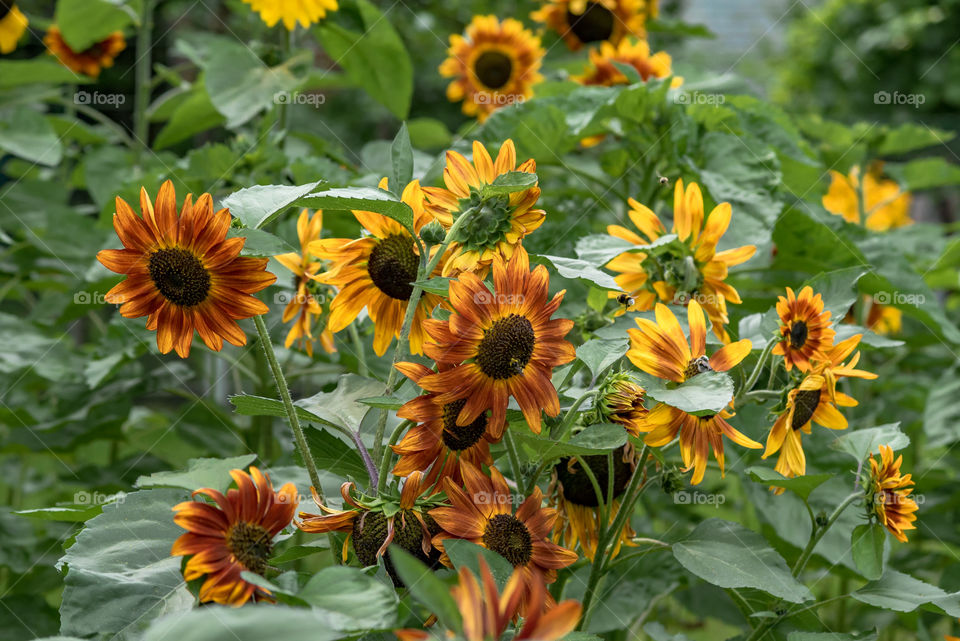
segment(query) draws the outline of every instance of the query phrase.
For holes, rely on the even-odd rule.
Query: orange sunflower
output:
[[[317,211],[311,219],[307,210],[303,209],[298,220],[298,235],[301,247],[301,253],[291,252],[273,257],[294,274],[296,291],[284,309],[282,320],[285,323],[293,321],[285,341],[285,347],[289,348],[297,341],[309,356],[313,356],[313,345],[319,338],[322,348],[328,353],[336,352],[332,332],[325,326],[316,338],[313,334],[312,326],[325,314],[322,304],[315,295],[322,286],[317,282],[317,274],[322,268],[322,262],[312,260],[309,250],[310,243],[320,238],[322,226],[322,211]]]
[[[648,16],[655,17],[656,13],[657,0],[572,0],[540,0],[545,5],[532,13],[531,18],[536,21],[541,22],[561,36],[571,50],[578,50],[583,46],[606,41],[616,46],[626,35],[645,36],[645,23]]]
[[[461,462],[466,462],[478,467],[482,464],[492,464],[489,446],[492,437],[487,430],[488,412],[483,412],[468,425],[457,425],[457,418],[466,403],[466,398],[444,404],[437,401],[436,392],[418,396],[404,404],[397,412],[398,417],[414,421],[419,424],[409,430],[399,443],[390,447],[400,458],[393,470],[393,475],[406,476],[415,471],[429,471],[424,481],[427,486],[433,486],[448,477],[458,484],[462,483]],[[417,363],[399,363],[396,368],[416,383],[435,372],[425,366]]]
[[[656,377],[678,384],[707,371],[727,372],[751,352],[751,341],[744,339],[724,346],[707,359],[705,354],[706,328],[702,307],[693,299],[687,309],[690,332],[689,343],[675,315],[664,305],[658,303],[655,309],[656,323],[648,319],[636,318],[638,329],[627,329],[631,343],[626,355],[636,367]],[[671,442],[679,432],[681,453],[686,471],[694,468],[691,484],[699,484],[703,479],[707,465],[708,454],[711,447],[723,475],[724,457],[723,435],[742,446],[755,449],[762,446],[732,427],[727,421],[733,414],[725,410],[713,415],[698,416],[661,403],[648,413],[643,429],[647,432],[644,443],[653,447],[661,447]]]
[[[724,327],[729,322],[726,303],[740,304],[738,291],[725,282],[730,267],[746,262],[755,254],[756,246],[749,245],[717,252],[717,244],[729,226],[733,210],[729,203],[719,203],[705,219],[702,193],[697,183],[690,183],[685,190],[682,180],[676,180],[672,232],[681,242],[668,245],[655,252],[626,252],[612,259],[605,267],[619,273],[614,279],[633,301],[630,311],[648,311],[658,299],[664,302],[695,300],[701,303],[710,318],[715,335],[726,343],[730,336]],[[654,211],[631,198],[629,216],[641,234],[636,233],[619,225],[608,225],[607,233],[636,245],[647,245],[667,234],[666,230]],[[619,297],[621,293],[609,292],[610,297]]]
[[[486,276],[495,256],[509,259],[521,244],[523,238],[541,226],[545,218],[544,209],[533,209],[542,191],[536,185],[507,195],[484,195],[485,187],[493,184],[498,177],[513,172],[536,173],[536,163],[532,158],[517,166],[516,153],[513,141],[509,139],[501,145],[495,162],[480,141],[473,141],[473,163],[457,151],[447,151],[443,175],[445,188],[425,187],[424,191],[431,205],[431,211],[441,225],[448,230],[460,216],[471,216],[458,229],[457,236],[449,245],[443,276],[453,277],[462,272],[473,272],[482,277]]]
[[[901,542],[909,541],[904,531],[916,529],[913,523],[916,519],[917,503],[909,496],[913,491],[913,482],[910,474],[902,475],[900,469],[903,457],[899,456],[895,461],[892,447],[885,445],[879,445],[880,460],[870,457],[870,475],[869,482],[866,486],[868,499],[874,514],[882,525]]]
[[[823,311],[824,304],[820,294],[814,295],[811,287],[805,286],[797,297],[791,288],[786,288],[787,296],[778,298],[776,308],[781,322],[779,332],[783,338],[773,349],[772,354],[784,356],[785,367],[788,372],[795,366],[802,372],[810,371],[812,360],[828,361],[827,352],[832,346],[835,332],[830,326],[831,311]]]
[[[645,82],[651,78],[664,78],[671,75],[671,57],[663,51],[651,55],[650,47],[647,41],[640,39],[633,43],[628,39],[622,39],[617,45],[607,42],[601,42],[599,50],[592,48],[589,52],[590,64],[583,75],[572,77],[574,81],[586,85],[614,86],[629,83],[628,77],[613,63],[619,63],[633,67]],[[672,88],[680,86],[684,80],[677,76],[671,83]]]
[[[236,468],[229,473],[238,487],[224,494],[211,488],[200,488],[193,495],[204,494],[216,503],[217,507],[202,501],[185,501],[173,507],[175,522],[187,531],[173,543],[171,556],[191,556],[184,569],[184,580],[192,581],[206,575],[199,594],[200,601],[240,606],[250,600],[271,600],[269,591],[244,580],[240,573],[247,571],[262,575],[267,570],[275,536],[292,522],[297,506],[297,490],[293,483],[287,483],[275,493],[268,477],[251,465],[249,474]]]
[[[78,52],[71,49],[61,36],[61,32],[57,26],[51,26],[44,37],[44,41],[50,53],[58,58],[62,64],[77,73],[81,73],[94,77],[98,77],[102,69],[112,66],[117,55],[126,48],[126,42],[121,31],[116,31],[105,39],[92,45],[86,49]]]
[[[562,338],[573,328],[573,321],[565,319],[549,319],[559,306],[565,292],[559,292],[548,302],[549,274],[542,264],[530,272],[527,252],[520,247],[507,264],[498,257],[493,264],[494,294],[475,274],[465,273],[450,283],[450,302],[453,310],[449,320],[427,319],[423,327],[433,340],[424,346],[425,354],[437,362],[441,371],[421,377],[418,384],[425,390],[436,393],[435,402],[445,404],[466,400],[456,419],[456,425],[469,426],[488,410],[493,411],[486,427],[494,440],[499,440],[503,433],[509,396],[515,397],[531,430],[538,434],[541,429],[541,409],[549,416],[558,416],[559,400],[551,379],[553,368],[573,360],[576,355],[573,345]]]
[[[514,513],[511,503],[512,494],[502,474],[491,466],[489,478],[469,463],[462,463],[465,491],[448,478],[443,480],[450,506],[435,507],[430,513],[442,531],[433,538],[434,545],[443,552],[444,540],[451,538],[465,539],[496,552],[509,561],[517,571],[521,604],[520,614],[530,613],[543,607],[545,597],[549,608],[554,605],[552,597],[536,590],[536,583],[549,584],[556,580],[556,570],[569,566],[578,559],[576,553],[548,541],[550,532],[557,517],[556,510],[542,507],[542,492],[536,487]],[[444,551],[440,561],[449,566],[451,562]]]
[[[492,112],[502,107],[523,102],[534,95],[532,87],[544,79],[539,70],[545,52],[536,36],[517,20],[508,18],[501,22],[493,15],[474,17],[463,35],[451,34],[448,56],[439,67],[440,75],[453,79],[446,90],[449,102],[461,102],[464,115],[475,117],[482,123]]]
[[[0,54],[7,54],[13,52],[28,26],[28,20],[15,3],[10,0],[0,0]]]
[[[335,334],[347,327],[365,307],[375,326],[374,349],[379,357],[385,353],[393,338],[400,336],[403,321],[421,260],[415,240],[400,223],[388,217],[374,212],[354,211],[354,216],[371,235],[356,239],[322,239],[312,241],[308,246],[310,253],[332,263],[330,270],[318,276],[319,281],[336,287],[339,291],[330,305],[330,316],[326,327]],[[410,350],[416,354],[422,354],[424,321],[442,300],[440,296],[424,292],[417,306],[410,334]],[[404,188],[401,199],[414,211],[414,228],[417,233],[432,219],[426,209],[423,192],[418,181],[413,181]],[[388,185],[386,177],[380,181],[380,189],[386,189]],[[438,266],[435,276],[441,274]]]
[[[273,283],[277,278],[265,270],[267,259],[239,257],[245,238],[225,238],[231,223],[230,211],[222,209],[214,213],[210,194],[202,194],[194,204],[188,193],[178,217],[173,183],[168,180],[161,187],[154,205],[144,189],[140,193],[141,217],[137,216],[126,202],[118,197],[113,222],[124,249],[101,250],[96,258],[110,270],[128,276],[106,294],[107,303],[121,304],[120,314],[128,319],[148,316],[146,328],[157,331],[157,347],[164,355],[173,349],[183,358],[188,357],[195,330],[214,352],[222,349],[224,339],[237,347],[246,344],[246,335],[235,321],[268,312],[268,306],[251,295]]]

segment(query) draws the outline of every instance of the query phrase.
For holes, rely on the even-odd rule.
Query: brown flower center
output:
[[[415,252],[412,239],[408,235],[396,234],[381,240],[372,250],[368,260],[368,273],[375,286],[388,296],[398,300],[409,300],[413,290],[412,282],[416,280],[419,260]]]
[[[815,411],[819,404],[821,396],[821,389],[814,390],[802,390],[798,391],[794,398],[794,411],[791,423],[791,428],[795,430],[800,429],[810,421]]]
[[[532,538],[526,526],[514,516],[507,514],[498,514],[487,522],[483,538],[484,545],[504,557],[515,567],[526,565],[532,557]]]
[[[566,500],[574,504],[589,507],[597,507],[599,503],[594,486],[578,461],[571,463],[569,458],[563,458],[555,466],[558,480],[562,488],[563,496]],[[606,454],[583,456],[583,460],[593,473],[605,501],[608,487],[608,463]],[[630,465],[623,460],[624,447],[614,451],[614,498],[622,495],[629,481],[631,473]]]
[[[240,521],[230,527],[226,536],[226,541],[228,549],[247,570],[262,575],[266,571],[273,545],[272,538],[268,531],[260,525]]]
[[[807,340],[808,334],[808,327],[804,321],[795,321],[790,328],[789,339],[792,348],[799,349],[803,347]]]
[[[505,379],[521,374],[532,357],[536,336],[529,319],[513,312],[508,316],[496,320],[490,328],[486,329],[478,347],[476,362],[484,374],[495,379]]]
[[[466,399],[461,399],[443,406],[443,428],[442,437],[444,445],[451,450],[458,452],[466,450],[476,444],[484,435],[487,424],[487,417],[486,412],[482,413],[470,424],[463,426],[457,425],[457,418],[466,403]]]
[[[12,2],[5,0],[0,0],[0,20],[2,20],[11,12],[12,8]]]
[[[684,379],[687,380],[701,373],[713,371],[708,358],[704,355],[690,360],[684,371]]]
[[[581,42],[588,43],[607,40],[613,35],[616,18],[612,11],[597,2],[588,2],[582,14],[578,15],[567,9],[566,18],[571,30]]]
[[[476,60],[474,64],[474,72],[482,84],[488,88],[496,90],[505,86],[510,79],[513,71],[513,63],[510,57],[502,52],[493,50],[489,50],[482,53]]]
[[[211,279],[209,273],[197,256],[188,250],[177,248],[165,248],[155,251],[150,255],[148,268],[151,279],[162,296],[178,306],[191,307],[202,303],[207,297],[211,288]]]

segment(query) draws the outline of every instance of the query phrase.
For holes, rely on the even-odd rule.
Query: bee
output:
[[[664,186],[669,184],[669,180],[667,177],[663,176],[659,176],[658,179],[658,183],[659,181],[660,185],[664,185]]]
[[[618,303],[626,307],[631,307],[634,303],[634,299],[627,294],[620,294],[616,299]]]

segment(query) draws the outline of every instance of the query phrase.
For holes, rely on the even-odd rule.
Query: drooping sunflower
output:
[[[645,390],[629,372],[616,372],[609,375],[599,387],[596,406],[599,421],[620,424],[633,436],[638,437],[641,433],[648,411],[645,406]]]
[[[873,513],[882,525],[901,542],[909,541],[904,531],[916,529],[913,523],[916,519],[917,503],[909,496],[913,491],[912,474],[902,475],[900,469],[903,457],[899,456],[894,460],[892,447],[885,445],[879,445],[880,460],[870,457],[870,471],[869,482],[865,485],[868,503]]]
[[[273,27],[281,20],[287,30],[293,31],[298,23],[304,28],[308,28],[325,17],[328,12],[332,12],[338,9],[338,0],[242,0],[258,13],[265,24],[269,27]]]
[[[848,377],[867,379],[877,379],[876,374],[856,368],[861,354],[856,353],[849,363],[843,363],[857,347],[862,337],[859,333],[834,346],[828,351],[826,360],[814,362],[812,371],[803,378],[799,385],[788,393],[785,407],[776,420],[768,436],[765,451],[762,458],[766,459],[774,453],[780,452],[775,470],[785,477],[791,478],[805,474],[806,461],[802,443],[802,433],[810,434],[812,422],[827,428],[837,430],[847,429],[848,423],[838,407],[855,407],[859,403],[852,397],[836,390],[838,379]],[[775,493],[780,494],[784,488],[773,488]]]
[[[440,75],[452,79],[447,89],[447,99],[452,102],[462,102],[463,113],[482,122],[497,109],[511,104],[520,103],[533,96],[533,86],[542,81],[543,77],[539,72],[545,52],[536,36],[517,20],[509,18],[500,21],[493,15],[474,17],[463,35],[451,34],[448,56],[439,67]]]
[[[13,52],[28,26],[28,20],[15,3],[11,0],[0,0],[0,54],[7,54]]]
[[[241,578],[243,570],[263,575],[268,567],[274,537],[292,521],[297,507],[297,491],[293,483],[287,483],[275,493],[268,476],[264,475],[255,467],[250,467],[249,474],[237,468],[229,472],[237,486],[225,494],[210,488],[202,488],[193,492],[193,496],[204,495],[213,500],[217,507],[203,501],[185,501],[173,507],[175,522],[187,531],[175,541],[171,551],[171,556],[191,556],[184,569],[184,579],[191,581],[207,575],[199,594],[200,601],[240,606],[250,600],[270,600],[270,592]]]
[[[462,483],[461,462],[466,462],[478,467],[482,464],[493,464],[488,444],[494,439],[487,429],[488,413],[484,411],[468,425],[457,425],[457,418],[466,403],[466,398],[444,404],[437,401],[437,394],[432,392],[414,398],[403,405],[397,412],[397,417],[417,422],[392,449],[400,457],[392,473],[399,476],[406,476],[415,471],[426,472],[425,485],[431,487],[448,477],[458,484]],[[399,363],[396,368],[416,383],[426,376],[434,374],[433,370],[416,363]]]
[[[811,286],[805,286],[797,296],[790,287],[786,287],[787,297],[779,296],[776,309],[780,319],[779,333],[784,338],[773,347],[772,354],[784,356],[785,370],[789,371],[795,366],[804,373],[811,369],[813,360],[828,361],[827,353],[832,346],[835,332],[831,327],[831,312],[823,309],[824,303],[820,294],[814,295]]]
[[[846,176],[831,169],[831,185],[826,195],[822,198],[823,207],[833,214],[841,216],[848,222],[858,224],[862,222],[869,229],[876,231],[885,231],[911,224],[912,220],[909,212],[911,200],[911,193],[902,191],[897,182],[883,178],[883,163],[877,162],[870,166],[863,180],[863,210],[861,216],[861,202],[860,167],[854,166]]]
[[[312,259],[309,249],[310,243],[320,238],[322,226],[322,211],[316,211],[312,218],[305,208],[300,214],[297,227],[302,253],[291,252],[273,257],[294,274],[296,291],[284,309],[282,319],[283,323],[293,322],[285,340],[285,347],[290,348],[296,341],[311,358],[314,344],[318,339],[325,352],[331,353],[336,351],[332,333],[326,326],[321,330],[318,337],[313,335],[313,325],[322,318],[325,312],[322,304],[324,298],[320,291],[324,286],[317,281],[317,274],[322,268],[322,263]]]
[[[338,293],[331,303],[327,328],[335,334],[347,327],[365,306],[374,326],[374,350],[379,357],[385,353],[393,338],[400,336],[405,312],[417,278],[420,256],[415,240],[399,222],[378,213],[353,210],[354,216],[371,235],[356,239],[319,239],[309,243],[309,253],[333,263],[328,271],[317,276],[319,281],[337,287]],[[419,301],[410,334],[410,350],[421,355],[424,337],[423,324],[434,308],[442,302],[441,296],[424,292]],[[414,230],[418,233],[432,218],[425,208],[424,195],[418,181],[413,181],[404,188],[401,199],[414,211]],[[381,189],[387,189],[387,178],[380,181]],[[441,275],[439,266],[434,275]]]
[[[639,329],[627,329],[631,342],[627,354],[631,362],[642,371],[673,383],[681,383],[707,371],[726,372],[745,358],[751,350],[751,340],[745,339],[724,346],[707,359],[705,354],[706,332],[703,310],[696,300],[691,300],[687,309],[690,332],[689,343],[676,317],[668,307],[659,303],[655,307],[656,322],[642,318],[635,319]],[[679,432],[681,454],[686,470],[695,469],[690,483],[695,485],[701,483],[706,470],[709,451],[711,447],[723,475],[724,455],[723,436],[742,446],[755,449],[763,447],[731,426],[727,421],[733,414],[726,410],[707,416],[698,416],[661,403],[648,413],[643,428],[647,433],[644,442],[651,447],[660,447],[672,441]]]
[[[561,36],[571,50],[579,50],[582,46],[597,43],[608,42],[616,46],[625,36],[632,35],[641,38],[645,36],[645,23],[648,16],[655,17],[657,0],[573,0],[541,0],[544,6],[531,13],[531,18],[542,23]]]
[[[164,355],[173,349],[183,358],[188,357],[195,330],[214,352],[222,349],[224,339],[237,347],[246,344],[246,335],[235,321],[268,312],[268,307],[252,295],[273,283],[277,278],[265,270],[268,260],[238,256],[245,243],[245,238],[225,238],[231,223],[230,211],[222,209],[214,213],[211,194],[202,194],[194,204],[188,193],[178,217],[173,183],[168,180],[160,188],[154,205],[144,189],[140,192],[141,217],[137,216],[126,202],[118,197],[113,223],[124,249],[101,250],[96,257],[107,268],[126,277],[106,294],[107,303],[121,304],[120,314],[128,319],[148,316],[146,328],[157,331],[157,347]]]
[[[62,64],[77,73],[81,73],[94,77],[98,77],[102,69],[112,66],[117,55],[126,48],[126,42],[121,31],[117,31],[111,34],[105,39],[92,45],[86,49],[78,52],[71,49],[61,36],[61,32],[57,26],[51,26],[44,37],[44,41],[50,53],[58,58]]]
[[[565,291],[558,292],[548,303],[549,274],[542,264],[530,272],[527,252],[520,247],[507,264],[497,256],[493,265],[494,294],[475,274],[464,273],[449,286],[452,314],[448,320],[427,319],[423,327],[432,339],[424,345],[424,352],[442,367],[441,371],[420,377],[419,384],[425,390],[436,393],[435,402],[445,404],[466,400],[456,419],[456,425],[469,426],[488,410],[492,412],[486,428],[494,440],[499,440],[503,433],[509,396],[515,398],[531,430],[539,434],[541,427],[541,409],[550,417],[559,414],[559,400],[551,379],[552,368],[572,361],[576,357],[574,346],[563,338],[575,324],[571,320],[550,318],[560,305]]]
[[[448,229],[462,216],[470,216],[458,227],[457,236],[449,245],[443,276],[453,277],[462,272],[473,272],[484,278],[497,255],[507,261],[522,243],[523,238],[541,226],[546,215],[543,209],[533,209],[541,193],[538,186],[504,195],[489,196],[484,194],[484,187],[492,184],[500,176],[514,171],[536,173],[536,162],[531,158],[517,166],[516,153],[513,141],[508,139],[501,145],[495,162],[480,141],[473,141],[473,163],[457,151],[448,151],[443,175],[445,188],[425,187],[424,192],[431,205],[431,212],[442,226]]]
[[[649,43],[641,38],[632,44],[628,38],[615,45],[605,41],[601,43],[599,49],[592,48],[589,52],[590,62],[583,75],[572,77],[574,81],[586,85],[594,85],[611,86],[629,83],[628,77],[613,63],[619,63],[632,66],[644,81],[654,78],[664,78],[671,75],[671,57],[663,51],[651,55]],[[682,85],[683,79],[676,76],[671,83],[672,88]]]
[[[454,538],[465,539],[496,552],[509,561],[519,571],[518,588],[522,595],[520,613],[525,614],[543,607],[544,601],[537,599],[536,583],[549,584],[556,580],[556,570],[569,566],[577,560],[576,553],[550,542],[549,536],[557,517],[556,510],[542,507],[542,493],[537,487],[514,512],[511,502],[512,494],[502,474],[491,466],[489,478],[469,463],[463,463],[462,468],[465,490],[448,479],[444,479],[444,486],[450,505],[434,508],[430,513],[442,531],[433,538],[434,545],[442,551],[445,539]],[[445,552],[440,561],[449,566],[450,561]],[[547,593],[545,602],[553,606],[553,600]]]
[[[691,299],[697,300],[707,312],[716,336],[725,342],[730,340],[725,327],[728,321],[727,303],[740,304],[738,291],[725,282],[729,268],[747,261],[755,254],[756,246],[749,245],[717,252],[717,244],[729,226],[733,210],[729,203],[719,203],[705,219],[702,193],[697,183],[690,183],[685,190],[682,180],[677,180],[674,192],[674,209],[671,233],[675,233],[680,241],[655,254],[644,252],[624,252],[607,263],[607,268],[620,274],[614,279],[633,300],[631,311],[648,311],[657,299],[666,302],[685,302]],[[650,244],[668,232],[654,212],[634,199],[629,199],[631,208],[628,214],[640,234],[619,225],[608,225],[607,233],[636,245]],[[609,297],[618,297],[620,293],[610,292]]]

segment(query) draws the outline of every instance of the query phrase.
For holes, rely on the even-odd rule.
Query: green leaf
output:
[[[699,524],[687,538],[672,545],[673,556],[690,572],[710,583],[725,588],[755,588],[796,604],[814,598],[809,589],[794,578],[782,557],[759,534],[736,523],[715,518],[711,518]]]
[[[906,190],[913,191],[960,184],[960,166],[949,162],[942,157],[917,159],[904,164],[888,163],[885,167],[885,171],[899,182]]]
[[[362,481],[365,485],[368,480],[367,470],[360,456],[355,448],[327,430],[314,427],[305,429],[305,435],[308,445],[318,469],[331,472],[341,477]]]
[[[339,377],[337,388],[331,392],[321,392],[308,398],[298,400],[295,404],[321,419],[348,429],[354,431],[358,430],[363,418],[370,408],[359,400],[376,396],[383,392],[383,383],[353,374],[344,374]]]
[[[84,84],[93,82],[93,79],[83,75],[75,73],[57,61],[43,58],[36,58],[27,60],[0,60],[0,88],[7,88],[33,84]]]
[[[853,598],[869,605],[899,612],[911,612],[923,605],[933,605],[954,617],[960,617],[960,593],[949,594],[937,587],[892,569],[888,568],[880,579],[869,583],[852,593]]]
[[[221,606],[210,606],[196,609],[185,614],[165,617],[155,622],[142,637],[142,641],[261,641],[278,637],[278,631],[282,631],[283,638],[293,641],[331,641],[348,635],[329,625],[323,611],[310,609],[268,604],[249,604],[242,608],[233,608]]]
[[[299,198],[296,204],[316,209],[347,211],[352,210],[370,211],[384,215],[395,220],[400,223],[413,234],[413,212],[411,208],[390,192],[374,188],[358,188],[340,188],[317,192]]]
[[[576,349],[577,356],[589,369],[592,375],[596,378],[608,367],[626,355],[629,342],[627,338],[617,338],[613,339],[593,339],[583,344]]]
[[[282,401],[275,399],[250,395],[234,395],[227,398],[233,404],[237,413],[241,415],[252,416],[269,416],[286,418],[287,415]],[[327,424],[324,419],[300,407],[296,407],[297,416],[303,421]]]
[[[826,474],[806,475],[794,478],[786,478],[774,470],[764,467],[754,466],[746,470],[753,481],[771,486],[784,488],[796,494],[802,499],[806,501],[812,491],[828,480],[834,478],[834,474]]]
[[[741,319],[738,326],[738,335],[740,339],[748,339],[751,341],[753,350],[762,350],[767,343],[776,332],[779,326],[779,318],[775,309],[772,309],[764,313],[757,313],[746,316]]]
[[[887,156],[900,154],[935,145],[945,144],[954,138],[955,133],[946,131],[932,129],[924,124],[904,123],[885,132],[877,149],[877,156]]]
[[[325,568],[314,574],[296,596],[315,608],[319,608],[329,614],[330,625],[337,630],[361,630],[365,632],[376,629],[387,630],[396,625],[398,600],[393,588],[353,567],[334,566]]]
[[[879,444],[888,445],[895,451],[907,447],[910,442],[910,438],[900,430],[900,423],[896,422],[872,428],[857,430],[842,434],[829,444],[831,448],[849,454],[859,462],[870,456],[879,452]]]
[[[361,86],[376,100],[385,106],[399,119],[405,119],[409,111],[413,90],[413,66],[402,40],[387,18],[367,0],[357,0],[357,6],[363,26],[362,33],[351,31],[329,21],[322,23],[317,29],[321,41],[329,56],[346,71],[349,78],[357,85]]]
[[[627,439],[627,434],[622,426],[608,423],[603,423],[590,426],[579,432],[566,442],[554,441],[544,437],[533,434],[526,428],[513,432],[514,437],[520,442],[536,452],[539,460],[546,460],[571,456],[579,456],[603,454],[623,446]]]
[[[452,135],[446,125],[441,121],[431,118],[416,118],[407,122],[411,142],[416,148],[424,150],[439,150],[448,147],[452,141]]]
[[[709,371],[702,373],[672,388],[666,387],[669,383],[658,378],[646,377],[650,382],[645,386],[648,397],[691,414],[705,416],[718,413],[728,405],[733,397],[734,387],[732,379],[726,373]]]
[[[101,0],[57,0],[54,20],[61,31],[61,36],[73,51],[83,51],[106,38],[115,31],[123,30],[131,22],[134,15],[133,10],[115,1]]]
[[[225,122],[225,118],[215,107],[203,85],[198,83],[194,87],[188,97],[177,105],[167,122],[157,135],[154,141],[154,148],[159,150],[167,148],[196,134],[221,125]]]
[[[397,545],[392,544],[389,552],[391,561],[399,577],[408,588],[415,599],[436,615],[441,625],[447,630],[461,630],[461,617],[456,604],[447,587],[437,576],[422,563]]]
[[[102,514],[89,521],[60,561],[67,570],[61,608],[62,634],[82,636],[112,636],[121,633],[132,635],[149,624],[151,620],[166,613],[182,613],[193,607],[194,598],[187,588],[181,573],[181,558],[169,556],[172,544],[184,530],[173,522],[172,506],[188,498],[185,491],[160,489],[133,492],[126,495],[124,502],[105,506]]]
[[[413,151],[406,123],[402,123],[400,128],[391,146],[392,177],[390,181],[391,188],[397,195],[401,194],[406,185],[412,181],[414,164]]]
[[[27,517],[41,520],[71,522],[83,522],[87,521],[101,513],[102,509],[102,505],[96,504],[90,505],[62,506],[15,511],[14,514]]]
[[[549,255],[539,255],[539,257],[550,262],[553,266],[563,277],[573,279],[580,279],[607,290],[622,291],[612,276],[602,271],[594,265],[583,260]]]
[[[241,252],[241,256],[264,257],[271,257],[281,254],[299,250],[281,238],[263,230],[247,228],[230,228],[227,235],[228,238],[243,237],[246,241]]]
[[[11,115],[0,120],[0,148],[32,163],[55,167],[62,159],[63,147],[53,128],[41,114],[25,106],[18,106]]]
[[[188,460],[186,470],[179,472],[158,472],[138,478],[136,486],[140,488],[171,487],[180,488],[192,491],[201,488],[212,488],[221,492],[225,492],[232,482],[229,472],[234,469],[240,469],[245,470],[256,458],[256,454],[247,454],[240,456],[222,459],[218,458],[197,458]]]
[[[833,632],[813,632],[791,631],[787,637],[787,641],[876,641],[877,637],[877,633],[852,634]]]
[[[955,401],[960,395],[960,377],[954,369],[943,374],[937,385],[931,386],[928,393],[924,409],[923,422],[923,429],[929,440],[927,446],[932,448],[956,442],[960,437],[960,430],[955,429],[960,422],[960,405]]]
[[[249,121],[260,112],[289,101],[290,93],[300,83],[285,66],[269,67],[244,43],[221,39],[211,41],[205,64],[205,85],[209,96],[217,110],[226,118],[228,127],[235,128]]]
[[[392,396],[376,396],[373,397],[358,399],[358,402],[368,406],[382,409],[397,410],[405,403],[399,398]]]
[[[256,229],[263,226],[315,189],[321,181],[296,186],[276,185],[257,185],[239,190],[224,198],[221,205],[230,210],[231,215],[241,221],[247,228]]]
[[[485,198],[489,197],[507,195],[516,192],[525,190],[536,186],[538,181],[538,176],[534,173],[516,171],[511,171],[497,176],[492,184],[484,185],[483,190]]]
[[[832,312],[831,322],[837,322],[843,319],[850,308],[856,301],[859,295],[856,290],[856,284],[870,269],[865,266],[855,266],[822,273],[806,282],[804,286],[811,286],[815,295],[820,293],[824,303],[824,310]],[[799,294],[799,289],[794,291]]]
[[[449,296],[449,284],[453,279],[446,277],[438,276],[426,280],[416,281],[413,284],[420,286],[425,292],[447,297]]]
[[[481,558],[486,562],[497,585],[502,590],[513,573],[514,568],[511,563],[498,553],[464,539],[449,539],[444,543],[444,548],[456,569],[466,567],[476,576],[479,582],[481,578],[480,562]]]
[[[883,574],[884,554],[884,547],[886,539],[886,529],[877,521],[857,526],[852,532],[852,556],[855,564],[862,575],[869,580],[880,579]]]
[[[665,246],[677,239],[675,234],[666,234],[648,245],[635,245],[621,238],[604,234],[591,234],[578,239],[575,248],[576,255],[582,260],[598,266],[603,266],[617,256],[629,251],[647,251]]]

